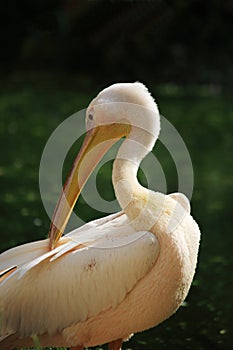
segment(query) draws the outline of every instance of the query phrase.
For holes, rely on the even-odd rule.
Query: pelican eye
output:
[[[89,120],[93,120],[93,114],[89,113],[88,118]]]

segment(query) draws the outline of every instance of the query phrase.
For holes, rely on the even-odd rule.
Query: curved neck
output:
[[[147,189],[144,189],[139,183],[137,179],[137,173],[138,167],[130,161],[125,159],[121,159],[117,157],[114,162],[113,169],[112,177],[113,185],[116,197],[122,209],[127,215],[129,206],[133,201],[134,203],[138,193],[142,192],[143,190],[147,191]]]
[[[140,164],[142,160],[152,148],[154,143],[154,138],[147,133],[143,135],[139,134],[138,130],[134,130],[125,140],[122,144],[119,150],[116,158],[113,165],[112,179],[113,185],[117,199],[121,207],[129,218],[130,217],[135,214],[135,209],[140,203],[141,207],[145,201],[147,194],[149,190],[140,185],[137,179],[137,172]],[[143,140],[139,141],[136,140]]]

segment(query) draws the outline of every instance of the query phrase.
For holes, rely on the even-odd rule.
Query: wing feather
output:
[[[173,194],[169,194],[169,196],[178,202],[185,210],[186,211],[189,213],[190,213],[190,203],[188,198],[182,193],[171,193]]]
[[[42,254],[43,258],[39,259],[37,264],[27,265],[26,274],[24,265],[18,269],[0,284],[0,298],[3,302],[4,318],[2,330],[2,335],[12,332],[19,332],[21,336],[29,336],[33,334],[54,333],[72,324],[83,321],[107,309],[116,307],[134,287],[141,278],[146,275],[155,263],[159,252],[159,245],[155,236],[148,232],[135,232],[129,224],[125,215],[116,215],[109,219],[94,222],[85,226],[79,231],[73,232],[67,236],[70,240],[54,250],[52,255]]]
[[[10,268],[13,266],[20,266],[28,262],[45,253],[48,246],[47,240],[40,240],[42,241],[38,241],[29,243],[19,246],[12,248],[1,254],[0,255],[0,271]]]

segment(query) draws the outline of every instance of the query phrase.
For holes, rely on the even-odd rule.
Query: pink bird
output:
[[[122,342],[130,338],[132,334],[156,326],[175,312],[185,299],[191,284],[196,267],[200,236],[200,232],[198,226],[190,214],[189,200],[181,192],[168,195],[152,191],[141,186],[137,179],[137,171],[142,160],[153,148],[160,131],[160,118],[156,103],[144,85],[140,83],[119,83],[104,89],[89,105],[86,115],[87,135],[65,184],[54,214],[50,231],[49,239],[25,244],[6,251],[0,255],[0,349],[8,349],[34,346],[36,339],[41,346],[66,347],[79,350],[109,342],[109,350],[120,350]],[[120,212],[88,223],[63,236],[64,229],[78,197],[90,174],[101,158],[113,143],[125,136],[113,165],[112,180],[116,197],[122,209]]]

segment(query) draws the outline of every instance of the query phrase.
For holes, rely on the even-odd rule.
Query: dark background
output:
[[[2,2],[1,11],[1,51],[0,60],[2,73],[7,75],[16,69],[46,70],[58,72],[75,73],[94,83],[102,84],[107,81],[140,79],[155,83],[174,82],[182,84],[199,83],[210,83],[231,86],[233,77],[232,59],[233,49],[232,33],[233,25],[232,17],[233,5],[231,0],[223,1],[218,0],[200,1],[111,1],[41,0],[27,1],[10,0]]]
[[[158,102],[161,112],[176,128],[184,140],[192,158],[195,180],[192,201],[192,214],[201,226],[202,236],[198,268],[191,290],[185,303],[173,317],[152,330],[136,335],[123,347],[136,350],[151,349],[171,349],[178,348],[189,350],[230,349],[232,345],[233,312],[232,307],[233,284],[232,225],[232,135],[233,107],[232,99],[233,77],[233,1],[81,1],[9,0],[1,2],[0,25],[0,144],[1,153],[0,174],[0,226],[1,232],[0,247],[1,251],[20,244],[46,237],[49,226],[49,220],[41,201],[38,182],[40,159],[47,140],[56,127],[71,114],[87,106],[99,90],[115,82],[141,81],[146,84]],[[166,175],[168,192],[177,192],[177,182],[174,163],[166,150],[159,141],[154,151]],[[111,184],[111,164],[107,164],[100,172],[99,188],[103,197],[111,199],[113,195]],[[105,214],[92,210],[81,197],[76,209],[86,222]],[[73,147],[64,166],[64,175],[66,175],[80,144]],[[54,188],[50,188],[47,192],[53,194]]]

